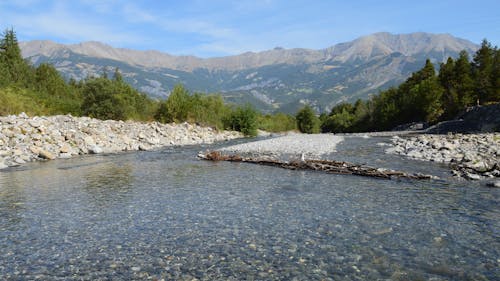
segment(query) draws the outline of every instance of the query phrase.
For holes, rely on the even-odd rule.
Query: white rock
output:
[[[84,141],[87,146],[91,146],[95,145],[95,141],[93,137],[89,136],[86,136],[84,139]]]
[[[472,180],[480,180],[482,177],[480,175],[469,173],[467,173],[463,176],[465,176],[465,178]]]
[[[0,169],[3,169],[8,168],[8,165],[6,165],[3,158],[0,158]]]
[[[100,147],[96,145],[93,145],[88,148],[88,152],[92,154],[98,154],[103,153],[103,149]]]
[[[18,164],[24,164],[27,162],[21,158],[15,158],[14,162]]]
[[[72,154],[70,153],[61,153],[59,156],[59,158],[64,159],[71,158],[72,156]]]
[[[32,127],[36,128],[40,127],[42,125],[40,121],[36,120],[31,120],[28,122]]]

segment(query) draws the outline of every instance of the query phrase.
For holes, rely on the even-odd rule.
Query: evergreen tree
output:
[[[461,51],[457,60],[454,67],[454,88],[456,89],[458,100],[458,108],[457,112],[464,109],[465,107],[473,105],[475,96],[474,93],[474,82],[471,76],[472,74],[471,65],[469,61],[469,57],[467,51]]]
[[[413,86],[418,84],[424,80],[434,77],[436,75],[434,66],[430,60],[431,59],[426,59],[426,61],[424,67],[418,71],[413,73],[399,88],[404,92],[408,92]]]
[[[495,47],[495,52],[493,62],[494,60],[493,67],[493,68],[491,76],[492,92],[491,91],[492,96],[489,99],[490,101],[495,102],[500,102],[500,49],[496,48]]]
[[[455,62],[450,56],[446,62],[441,64],[439,73],[438,78],[440,83],[443,88],[442,103],[445,109],[444,117],[449,118],[453,117],[459,111],[460,105],[459,99],[456,87],[455,68]]]
[[[372,97],[373,109],[373,128],[376,130],[385,130],[393,128],[396,125],[404,123],[405,122],[400,122],[399,116],[401,115],[401,107],[399,104],[399,92],[397,88],[393,87],[389,89],[381,92],[376,96]]]
[[[353,126],[353,131],[356,132],[365,131],[369,130],[371,124],[370,123],[370,107],[369,102],[365,102],[360,99],[358,99],[355,104],[354,106],[353,113],[354,117]]]
[[[479,103],[485,103],[488,99],[494,95],[493,87],[491,79],[493,71],[494,54],[494,50],[489,42],[485,39],[484,39],[479,50],[475,54],[473,59],[472,66],[474,76],[475,86],[475,90]]]
[[[51,65],[46,63],[42,63],[37,67],[35,71],[35,75],[36,89],[39,91],[44,92],[50,95],[58,97],[63,97],[69,95],[69,91],[68,86],[57,70]]]
[[[8,29],[4,31],[3,37],[0,41],[0,63],[2,66],[3,70],[1,70],[5,76],[2,80],[8,83],[14,83],[19,85],[26,86],[29,84],[29,80],[31,73],[31,67],[22,57],[21,51],[19,47],[17,37],[13,29]]]
[[[439,83],[437,78],[433,77],[425,80],[416,85],[411,89],[410,94],[415,97],[414,111],[413,109],[414,114],[411,119],[405,120],[405,123],[410,122],[415,122],[424,121],[432,123],[437,121],[443,112],[441,104],[441,99],[443,92],[443,90]]]

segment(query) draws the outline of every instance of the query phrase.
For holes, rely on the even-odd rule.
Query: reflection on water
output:
[[[0,171],[0,279],[83,280],[107,279],[122,280],[138,279],[200,280],[229,279],[271,280],[499,280],[500,229],[499,190],[480,187],[477,183],[458,182],[447,179],[443,182],[374,180],[369,178],[325,174],[308,171],[293,171],[242,163],[211,162],[197,161],[194,157],[200,148],[184,148],[142,153],[87,157],[27,165],[18,170]],[[339,152],[329,157],[360,163],[386,163],[408,171],[417,170],[445,174],[444,167],[433,164],[411,161],[380,154],[380,148],[360,149],[361,144],[381,141],[357,139],[339,147]]]

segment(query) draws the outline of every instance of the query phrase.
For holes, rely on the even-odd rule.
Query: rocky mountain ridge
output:
[[[200,68],[212,70],[239,70],[283,63],[288,64],[315,63],[330,61],[343,62],[368,59],[378,56],[385,56],[395,53],[400,53],[406,56],[412,56],[420,53],[441,52],[443,56],[463,50],[473,51],[478,47],[474,44],[466,40],[455,38],[448,34],[417,33],[394,35],[389,33],[381,32],[359,38],[350,42],[338,44],[324,49],[316,50],[299,48],[289,49],[280,48],[259,52],[247,52],[239,55],[222,57],[206,58],[201,58],[193,56],[175,56],[154,50],[142,51],[120,48],[116,48],[100,42],[92,41],[69,45],[60,44],[47,40],[39,40],[19,43],[25,57],[32,57],[38,55],[50,57],[60,55],[64,50],[91,57],[115,60],[138,66],[168,68],[176,70],[189,71]]]
[[[50,62],[67,77],[71,77],[78,80],[90,75],[100,75],[104,71],[119,67],[127,81],[140,90],[156,97],[165,98],[175,84],[182,83],[191,91],[221,93],[228,101],[238,103],[251,102],[259,108],[268,111],[278,110],[293,112],[303,104],[308,103],[316,107],[320,111],[327,110],[338,102],[355,100],[402,82],[409,75],[423,66],[425,59],[429,58],[437,64],[450,57],[456,57],[462,49],[472,53],[479,47],[468,40],[456,38],[448,34],[413,33],[396,35],[388,33],[375,33],[349,42],[337,44],[328,48],[318,50],[304,49],[287,49],[279,48],[255,53],[249,52],[233,56],[209,58],[201,58],[193,56],[176,56],[156,51],[140,51],[117,48],[98,42],[86,42],[70,45],[59,44],[49,41],[39,41],[21,42],[20,46],[24,56],[36,64]]]

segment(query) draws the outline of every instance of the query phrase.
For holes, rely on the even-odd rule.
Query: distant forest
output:
[[[448,58],[447,63],[442,63],[438,75],[432,63],[428,59],[422,69],[412,74],[405,82],[400,85],[378,93],[366,101],[360,100],[353,104],[343,103],[334,107],[329,114],[322,113],[319,117],[307,104],[293,116],[280,113],[264,115],[258,112],[251,105],[239,106],[227,104],[219,94],[208,94],[190,93],[181,85],[177,85],[166,100],[153,100],[145,94],[139,92],[124,81],[118,68],[112,74],[104,71],[100,77],[91,77],[78,81],[73,80],[65,81],[59,72],[52,65],[44,63],[36,67],[22,58],[15,32],[9,28],[2,35],[0,42],[0,115],[15,114],[23,112],[33,115],[71,114],[75,116],[86,116],[103,119],[170,122],[190,122],[222,129],[238,130],[249,136],[256,135],[258,129],[274,132],[293,130],[298,129],[305,133],[332,132],[359,132],[388,130],[398,125],[413,122],[427,122],[431,124],[452,118],[469,106],[500,102],[500,50],[484,40],[480,48],[470,61],[468,52],[462,51],[457,59]]]

